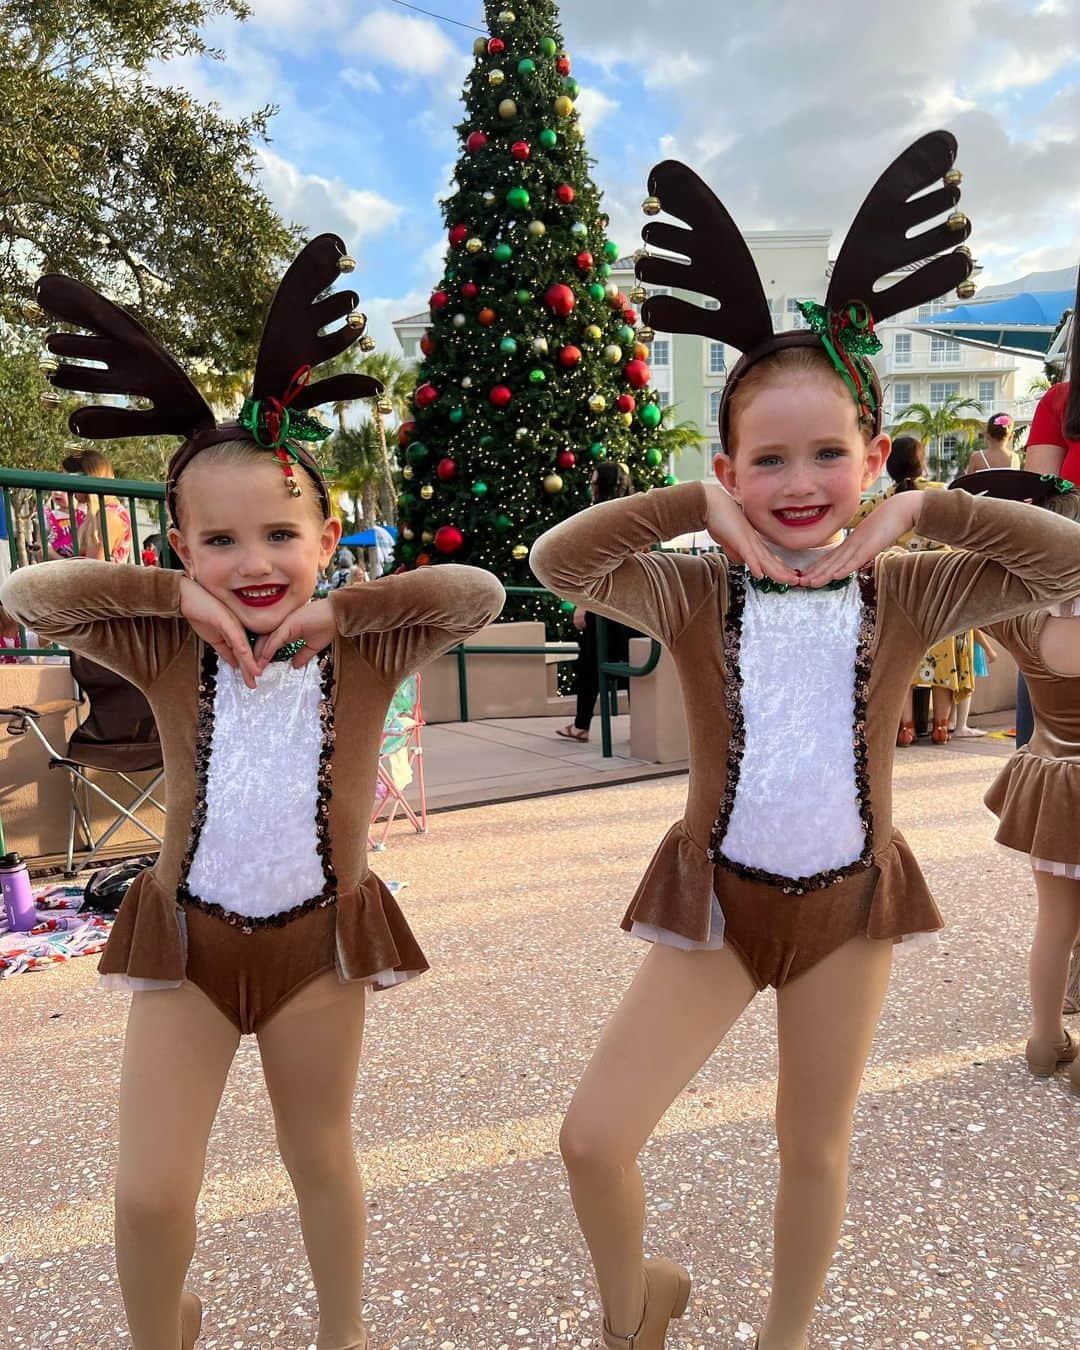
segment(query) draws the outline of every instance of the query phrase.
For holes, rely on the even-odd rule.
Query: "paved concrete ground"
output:
[[[595,1294],[556,1151],[557,1125],[601,1026],[642,955],[641,945],[617,932],[617,920],[657,841],[682,808],[686,779],[673,778],[444,813],[426,838],[396,831],[378,870],[409,883],[401,901],[435,968],[421,982],[373,997],[354,1126],[372,1212],[367,1279],[373,1350],[499,1350],[597,1345]],[[896,817],[920,856],[950,926],[939,948],[899,960],[858,1112],[849,1215],[810,1343],[817,1347],[962,1347],[973,1350],[1080,1345],[1080,1179],[1077,1174],[1080,1104],[1061,1081],[1034,1083],[1021,1064],[1027,1005],[1023,964],[1033,892],[1024,862],[995,849],[979,798],[1009,745],[983,741],[898,755]],[[6,1347],[127,1346],[112,1265],[109,1192],[115,1099],[126,1000],[97,993],[89,959],[0,985],[6,1044],[0,1083],[4,1171],[0,1194],[0,1342]],[[767,1292],[776,1155],[771,1122],[774,1065],[772,997],[761,997],[672,1110],[645,1154],[649,1248],[688,1262],[696,1278],[692,1308],[669,1341],[672,1350],[729,1350],[750,1340]],[[207,1300],[205,1350],[297,1350],[313,1341],[313,1299],[286,1177],[277,1161],[255,1046],[242,1046],[211,1143],[192,1284]]]

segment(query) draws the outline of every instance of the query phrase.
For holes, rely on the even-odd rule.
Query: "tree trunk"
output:
[[[372,529],[378,521],[378,487],[374,480],[369,478],[364,486],[362,496],[363,530]]]
[[[385,523],[392,523],[396,515],[396,490],[394,485],[383,418],[376,407],[373,414],[381,453],[381,464],[380,503]]]

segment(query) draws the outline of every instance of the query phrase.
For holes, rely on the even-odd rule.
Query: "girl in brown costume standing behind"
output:
[[[690,262],[646,254],[637,265],[641,281],[715,297],[712,311],[670,295],[646,301],[646,323],[727,342],[746,353],[729,377],[720,413],[719,484],[688,483],[592,508],[552,529],[534,547],[533,570],[555,593],[652,634],[667,647],[679,670],[690,733],[691,765],[687,810],[659,847],[622,923],[654,944],[604,1034],[571,1104],[560,1138],[575,1207],[591,1253],[602,1296],[607,1350],[657,1350],[690,1296],[690,1275],[673,1261],[643,1259],[644,1194],[636,1157],[661,1117],[760,989],[777,987],[780,1061],[776,1116],[782,1172],[776,1206],[773,1285],[760,1350],[802,1348],[844,1216],[852,1111],[889,979],[893,943],[943,924],[916,862],[891,820],[891,772],[897,722],[916,664],[939,637],[1051,603],[1080,584],[1080,527],[1018,506],[946,491],[902,493],[887,500],[843,542],[842,532],[889,450],[880,420],[880,387],[867,357],[877,348],[871,321],[908,309],[966,281],[972,266],[966,249],[933,256],[965,239],[969,223],[959,211],[954,138],[941,131],[921,139],[889,166],[864,203],[835,262],[825,306],[805,306],[810,330],[774,335],[762,286],[738,229],[706,185],[685,166],[669,161],[652,171],[648,206],[681,218],[689,228],[649,223],[645,240]],[[706,528],[727,553],[694,557],[639,550]],[[955,551],[881,552],[911,528]],[[879,291],[874,283],[903,268],[903,279]],[[912,233],[948,211],[949,221]]]
[[[354,264],[335,235],[322,235],[305,248],[287,273],[268,316],[250,396],[237,422],[221,426],[185,374],[134,319],[81,283],[57,275],[42,278],[37,294],[44,309],[90,334],[53,333],[47,344],[63,360],[51,381],[62,388],[152,397],[152,412],[97,405],[73,413],[72,430],[90,437],[177,433],[186,438],[168,468],[169,538],[187,573],[93,562],[53,562],[16,571],[3,588],[3,607],[36,631],[117,671],[145,692],[158,722],[166,769],[167,825],[159,860],[133,882],[100,963],[105,984],[132,990],[120,1093],[116,1226],[117,1264],[134,1350],[189,1350],[200,1332],[202,1307],[183,1285],[195,1242],[195,1212],[210,1131],[241,1034],[257,1036],[282,1157],[292,1180],[318,1300],[320,1350],[364,1350],[368,1341],[363,1319],[364,1202],[353,1150],[351,1118],[368,988],[389,988],[426,970],[427,964],[390,892],[367,867],[366,840],[383,721],[392,693],[403,678],[490,621],[502,606],[502,587],[479,569],[447,565],[334,591],[327,600],[311,601],[318,569],[333,557],[342,531],[309,444],[327,434],[305,409],[382,392],[376,380],[348,373],[309,383],[311,370],[345,350],[364,331],[355,293],[320,294]],[[63,361],[104,360],[108,369]]]

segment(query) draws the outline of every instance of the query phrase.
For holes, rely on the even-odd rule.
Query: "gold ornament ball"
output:
[[[528,547],[519,543],[512,548],[511,552],[512,558],[516,561],[524,561],[528,556]]]
[[[360,339],[358,345],[361,351],[368,352],[375,350],[377,344],[375,339],[368,335]]]
[[[641,304],[648,298],[648,294],[646,290],[643,286],[638,285],[632,288],[629,293],[629,297],[630,301],[636,304]]]
[[[434,487],[430,484],[424,484],[420,490],[420,495],[422,499],[429,500],[434,496]]]
[[[356,259],[350,255],[344,254],[339,257],[337,264],[339,272],[346,274],[353,272],[356,267]]]
[[[543,481],[544,490],[550,495],[555,495],[563,490],[564,484],[562,477],[558,474],[552,473],[546,476]]]
[[[967,300],[972,298],[976,293],[976,284],[968,278],[959,284],[956,289],[956,294],[960,299]]]
[[[494,205],[497,199],[495,193],[490,190],[485,190],[482,195],[482,200],[485,206],[490,207]]]
[[[554,102],[554,110],[556,114],[561,117],[568,117],[572,114],[574,106],[573,101],[568,95],[559,95]]]
[[[587,341],[591,343],[598,343],[602,338],[602,330],[597,324],[590,324],[584,330],[584,336]]]
[[[362,332],[366,326],[367,322],[367,315],[362,311],[358,309],[351,311],[346,318],[346,324],[349,329],[358,332]]]
[[[491,70],[488,75],[488,84],[495,87],[501,86],[505,80],[505,73],[500,69],[496,68]]]
[[[577,140],[585,140],[585,130],[583,126],[579,121],[572,126],[572,134]]]
[[[588,402],[590,410],[594,413],[600,414],[605,410],[607,405],[606,399],[601,393],[596,393],[590,397]]]
[[[516,15],[513,11],[507,10],[502,10],[497,17],[497,22],[501,25],[512,25],[516,20]]]
[[[513,120],[517,115],[518,110],[516,102],[512,99],[507,98],[500,102],[498,110],[500,117],[504,120]]]
[[[535,352],[542,355],[547,354],[549,350],[549,345],[546,337],[540,336],[533,339],[532,345]]]
[[[628,428],[632,426],[633,422],[633,414],[628,412],[620,414],[620,420],[623,426]]]
[[[403,537],[407,540],[412,540],[414,537],[414,533],[410,526],[403,526],[402,531]]]
[[[603,356],[606,362],[613,365],[618,364],[622,357],[622,349],[616,344],[608,344],[603,351]]]
[[[954,168],[947,171],[944,176],[943,180],[946,185],[953,186],[958,186],[962,181],[963,175],[960,170]]]
[[[387,416],[393,413],[393,404],[391,399],[385,396],[381,396],[377,399],[376,406],[377,411],[383,416]]]
[[[637,330],[637,338],[641,343],[650,344],[655,338],[655,330],[648,327],[642,327]]]
[[[648,347],[637,341],[632,348],[632,359],[642,361],[647,361],[649,357]]]
[[[643,213],[649,216],[654,216],[660,213],[662,209],[662,205],[658,197],[651,195],[642,202],[642,209]]]
[[[950,230],[958,232],[964,230],[969,224],[968,218],[964,212],[958,211],[954,211],[948,217],[946,222],[947,226]]]
[[[527,227],[529,235],[535,238],[542,238],[546,233],[546,224],[540,220],[532,220]]]
[[[474,55],[480,57],[487,54],[487,39],[479,36],[474,42],[473,49]]]
[[[432,543],[435,535],[430,531],[426,530],[422,532],[421,539],[423,543],[428,544]]]
[[[482,250],[482,241],[477,237],[470,237],[466,242],[466,249],[468,253],[475,254]]]
[[[407,481],[411,481],[414,476],[414,468],[410,465],[405,465],[401,471],[402,477]]]

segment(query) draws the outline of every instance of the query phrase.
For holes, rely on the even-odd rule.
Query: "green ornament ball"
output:
[[[634,328],[627,324],[623,324],[618,331],[618,337],[623,344],[628,345],[633,341],[635,334]]]
[[[607,453],[607,446],[602,442],[595,442],[590,447],[590,454],[593,459],[599,460],[605,458]]]
[[[675,475],[669,474],[664,477],[663,482],[665,486],[673,486],[678,484],[679,480]]]
[[[501,533],[507,533],[513,526],[513,521],[504,513],[500,513],[495,517],[494,526],[497,531]]]
[[[605,297],[605,289],[603,285],[597,282],[590,285],[589,290],[590,297],[595,301],[603,301]]]
[[[613,262],[617,260],[619,255],[619,250],[617,245],[614,241],[608,240],[603,244],[603,251],[607,259]]]
[[[472,486],[471,490],[473,495],[477,497],[482,497],[486,495],[488,491],[488,485],[485,481],[477,480]]]
[[[645,457],[646,463],[651,467],[657,467],[662,463],[663,457],[662,451],[656,447],[651,447],[646,450]]]
[[[517,68],[519,75],[526,76],[533,74],[536,70],[536,63],[530,58],[526,57],[519,62]]]
[[[515,298],[518,305],[523,306],[530,304],[533,298],[532,293],[526,289],[518,289],[515,294]]]
[[[506,192],[506,202],[513,210],[524,210],[529,204],[530,199],[528,191],[524,187],[516,186]]]
[[[504,263],[509,261],[513,254],[513,249],[508,243],[500,242],[493,247],[492,255],[495,260],[500,263]]]
[[[500,343],[500,351],[506,355],[513,355],[518,350],[518,345],[515,339],[511,337],[504,337]]]
[[[417,499],[414,494],[406,492],[399,495],[397,499],[397,505],[403,511],[407,511],[416,505]]]
[[[576,607],[575,602],[567,600],[560,601],[560,611],[564,613],[573,613]]]
[[[494,435],[486,434],[480,437],[479,444],[480,448],[485,449],[489,449],[496,444]]]
[[[543,129],[539,134],[538,140],[540,145],[545,149],[550,150],[555,148],[558,143],[558,134],[552,129]]]
[[[573,76],[566,76],[562,82],[562,90],[572,98],[577,98],[580,92],[580,84]]]
[[[660,424],[662,415],[659,407],[654,403],[645,403],[639,408],[638,415],[642,424],[651,429],[655,428]]]
[[[605,279],[610,278],[612,268],[608,262],[602,262],[597,265],[596,270],[599,276]]]
[[[423,461],[428,456],[428,449],[426,445],[419,441],[414,441],[408,446],[407,455],[409,461],[415,464]]]
[[[403,543],[401,550],[402,556],[405,560],[412,561],[417,555],[417,549],[415,545],[408,543]]]
[[[545,371],[539,368],[534,368],[529,373],[529,377],[530,383],[537,385],[545,383],[547,378]]]
[[[465,410],[461,407],[455,407],[449,413],[449,419],[452,424],[459,425],[465,420]]]
[[[539,47],[541,52],[545,57],[550,58],[554,57],[558,51],[558,47],[554,39],[548,35],[540,39]]]

